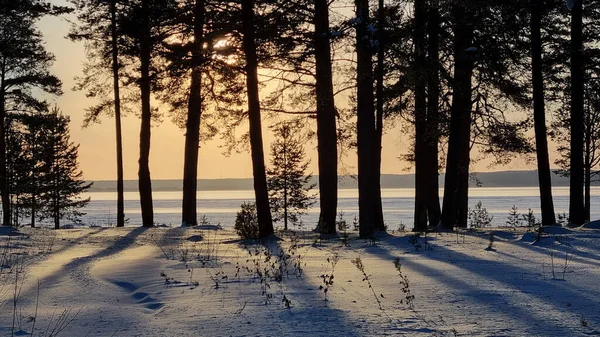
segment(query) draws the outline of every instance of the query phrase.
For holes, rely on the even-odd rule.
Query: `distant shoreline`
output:
[[[482,187],[538,187],[537,171],[532,171],[507,171],[475,173],[470,183],[473,187],[477,186],[478,181]],[[234,179],[198,179],[198,190],[207,191],[253,190],[253,180],[250,178],[236,178]],[[414,188],[414,174],[384,174],[381,178],[381,187],[385,189],[394,188]],[[165,179],[161,180],[154,180],[152,183],[153,191],[181,191],[182,185],[182,180],[178,179]],[[93,186],[90,188],[90,192],[116,192],[116,181],[112,180],[100,180],[94,182]],[[354,177],[348,176],[343,176],[338,183],[339,189],[357,189],[357,181]],[[569,186],[569,179],[553,173],[552,178],[553,186]],[[138,191],[137,180],[124,180],[124,187],[126,192]],[[440,187],[443,187],[444,176],[442,173],[439,177]],[[312,180],[318,184],[318,178],[316,175]]]

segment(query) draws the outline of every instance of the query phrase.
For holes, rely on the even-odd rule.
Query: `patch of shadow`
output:
[[[156,310],[164,306],[164,304],[163,303],[155,302],[157,303],[152,303],[145,306],[148,309],[152,310]]]
[[[137,300],[140,300],[145,298],[149,296],[149,294],[147,293],[141,292],[137,292],[133,294],[132,293],[132,297]]]
[[[224,228],[220,225],[216,225],[206,224],[204,225],[198,225],[193,227],[193,229],[206,230],[221,230]]]
[[[191,242],[199,242],[203,240],[203,239],[202,235],[193,235],[187,238],[187,240]]]
[[[116,281],[114,284],[130,292],[133,292],[137,290],[138,288],[133,284],[128,282]]]
[[[0,235],[3,236],[22,236],[26,235],[26,234],[19,232],[20,231],[16,228],[11,226],[0,226]]]

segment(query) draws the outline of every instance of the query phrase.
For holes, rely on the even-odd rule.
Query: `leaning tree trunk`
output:
[[[202,75],[201,68],[203,61],[202,49],[203,39],[204,17],[205,11],[204,0],[196,0],[195,7],[194,32],[194,46],[192,52],[192,69],[187,119],[186,124],[183,187],[182,220],[182,224],[193,226],[197,224],[197,176],[198,166],[200,126],[202,110],[202,102],[201,89]]]
[[[427,184],[424,165],[426,145],[426,110],[427,106],[426,97],[426,56],[425,52],[426,38],[426,17],[425,0],[416,0],[414,6],[415,23],[414,40],[414,64],[413,68],[414,84],[415,143],[414,147],[415,165],[415,200],[414,223],[413,231],[419,232],[423,232],[427,230],[427,201],[426,196]]]
[[[368,0],[355,0],[357,21],[356,28],[357,74],[357,133],[358,155],[358,178],[359,200],[359,237],[364,238],[372,237],[376,229],[376,216],[374,207],[373,192],[374,177],[373,166],[374,157],[373,153],[375,129],[373,83],[371,46],[367,28],[369,16],[369,7]]]
[[[439,112],[440,81],[439,74],[440,65],[439,54],[439,27],[440,23],[439,10],[439,0],[430,0],[428,11],[428,24],[427,28],[428,34],[428,47],[427,98],[427,119],[425,149],[425,170],[427,185],[426,195],[427,205],[427,214],[430,226],[435,227],[439,224],[441,215],[439,192],[439,178],[438,171],[439,163],[438,159],[439,153],[438,146],[440,129],[439,125],[440,121]]]
[[[141,94],[142,111],[141,116],[140,145],[139,172],[138,170],[140,200],[142,216],[142,222],[144,227],[150,227],[154,224],[151,180],[149,166],[149,161],[151,134],[151,109],[150,105],[151,83],[150,75],[151,47],[149,21],[148,1],[143,1],[142,5],[143,9],[142,23],[144,31],[140,43],[140,67],[141,77],[139,82]]]
[[[552,194],[551,173],[550,167],[548,146],[545,113],[544,88],[542,57],[542,47],[541,28],[543,5],[543,0],[533,0],[531,10],[531,33],[532,55],[532,75],[534,114],[534,128],[535,132],[538,175],[541,207],[542,225],[547,226],[555,225],[556,223]]]
[[[255,193],[257,213],[259,225],[259,237],[264,238],[274,233],[273,224],[269,204],[262,135],[258,81],[258,64],[254,34],[254,22],[253,0],[242,0],[243,49],[246,59],[246,78],[248,101],[248,110],[250,129],[250,139]]]
[[[334,99],[330,41],[328,4],[327,0],[315,0],[315,13],[314,17],[315,33],[315,44],[316,81],[318,158],[319,174],[320,217],[318,227],[320,232],[324,234],[332,234],[336,232],[337,194],[337,146],[336,113]]]
[[[464,200],[469,194],[464,192],[468,187],[468,173],[470,141],[471,101],[471,80],[473,69],[473,63],[468,54],[472,31],[467,15],[466,4],[456,3],[453,7],[453,16],[456,23],[454,29],[454,54],[455,60],[453,86],[453,98],[451,110],[450,135],[448,147],[442,216],[442,226],[446,229],[452,229],[457,223],[460,208],[464,207]],[[465,172],[467,181],[465,185]]]
[[[377,22],[378,20],[377,39],[378,43],[377,54],[376,93],[376,118],[374,146],[373,153],[375,157],[373,161],[373,186],[375,198],[375,212],[376,230],[381,231],[386,231],[384,220],[381,198],[381,166],[384,106],[384,76],[385,38],[385,19],[384,0],[378,0]]]
[[[582,26],[582,0],[576,1],[571,13],[571,119],[570,132],[571,136],[570,147],[570,187],[569,210],[569,219],[571,224],[582,225],[585,219],[584,198],[583,194],[584,190],[583,146],[584,118],[584,104],[583,100],[584,94],[584,68]]]
[[[111,26],[111,38],[112,60],[113,82],[114,98],[115,116],[116,138],[117,172],[117,227],[124,227],[125,220],[124,209],[124,186],[123,153],[122,138],[121,115],[121,107],[119,81],[118,47],[117,21],[116,14],[116,0],[112,0],[110,4]]]

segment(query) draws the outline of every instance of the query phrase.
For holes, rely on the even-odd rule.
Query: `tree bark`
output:
[[[124,209],[124,185],[123,181],[124,177],[123,162],[122,130],[121,123],[121,107],[119,81],[118,45],[118,43],[116,9],[116,0],[112,0],[110,4],[111,26],[111,37],[112,59],[113,82],[115,117],[116,139],[117,171],[117,227],[124,227],[125,220]]]
[[[151,51],[151,43],[150,30],[148,1],[144,0],[142,4],[143,13],[141,22],[143,31],[140,43],[140,70],[141,76],[139,82],[141,94],[141,101],[142,107],[141,118],[140,141],[140,152],[138,178],[143,227],[150,227],[154,224],[151,180],[149,166],[149,161],[151,134],[151,109],[150,105],[151,85],[150,73]]]
[[[382,145],[383,127],[384,105],[384,71],[385,43],[385,19],[384,0],[379,0],[378,4],[377,19],[378,23],[377,36],[377,57],[376,90],[376,123],[375,128],[374,151],[373,153],[375,157],[373,161],[373,185],[375,200],[374,204],[375,210],[375,214],[376,230],[381,231],[386,231],[384,220],[381,198],[381,167]]]
[[[329,26],[329,6],[327,0],[315,0],[315,13],[314,17],[315,33],[316,89],[317,111],[317,126],[319,181],[320,213],[318,228],[322,234],[332,234],[336,232],[335,223],[336,219],[338,194],[337,187],[337,146],[336,111],[334,99]]]
[[[414,223],[413,231],[419,232],[423,232],[427,230],[427,201],[426,197],[427,183],[425,174],[426,128],[427,119],[426,118],[427,109],[426,94],[426,83],[427,79],[425,73],[427,67],[425,50],[426,46],[426,13],[425,0],[415,0],[414,7],[415,24],[414,39],[414,64],[413,68],[414,84],[414,93],[415,143],[414,147],[415,165],[415,200]]]
[[[471,103],[471,80],[473,69],[473,63],[468,50],[471,42],[472,28],[466,8],[468,4],[460,3],[455,3],[452,10],[455,22],[454,31],[454,54],[455,60],[453,86],[453,98],[451,112],[450,139],[449,137],[442,215],[442,226],[446,229],[452,229],[460,220],[459,216],[464,217],[465,200],[468,201],[468,179],[470,143]],[[463,226],[467,223],[458,223]]]
[[[428,54],[427,58],[428,64],[427,91],[427,120],[425,150],[425,170],[427,185],[426,195],[427,205],[427,214],[430,226],[435,227],[439,224],[441,215],[439,192],[439,176],[438,171],[439,163],[438,159],[439,155],[438,145],[439,141],[439,125],[440,121],[439,112],[440,81],[439,74],[440,65],[439,54],[439,27],[440,23],[439,10],[439,0],[430,0],[428,10],[428,21],[427,25],[428,37]]]
[[[542,225],[547,226],[555,225],[556,223],[552,194],[551,174],[549,158],[545,112],[544,83],[542,65],[542,49],[541,26],[542,20],[543,0],[533,0],[531,10],[531,33],[532,55],[533,102],[534,108],[534,125],[536,144],[537,165],[541,207]]]
[[[269,204],[262,135],[261,124],[260,104],[258,84],[258,64],[254,34],[254,13],[252,0],[242,0],[243,49],[246,57],[246,78],[248,101],[248,109],[250,129],[250,137],[254,184],[258,222],[259,222],[259,237],[264,238],[274,233],[272,219]]]
[[[373,154],[375,129],[374,102],[373,87],[372,56],[370,40],[368,36],[367,25],[369,17],[369,7],[368,0],[355,0],[357,21],[356,28],[357,74],[357,133],[358,155],[358,178],[359,200],[359,237],[364,238],[372,237],[376,229],[376,216],[374,207],[373,192],[374,181],[373,162],[375,158]]]
[[[2,226],[11,226],[11,218],[10,195],[8,187],[7,167],[6,150],[6,136],[5,121],[6,117],[5,104],[5,75],[6,69],[5,60],[3,59],[1,64],[0,93],[0,189],[2,200],[2,207],[3,217]]]
[[[584,84],[584,59],[582,54],[583,48],[582,25],[582,0],[580,0],[575,3],[571,13],[571,119],[570,132],[571,136],[570,149],[570,187],[569,210],[569,220],[571,224],[578,225],[583,225],[585,218],[584,199],[583,192],[584,188],[583,149],[583,134],[584,128],[583,124],[584,120],[583,106]]]
[[[192,69],[187,119],[186,124],[183,186],[182,224],[193,226],[197,225],[197,177],[199,152],[200,128],[202,109],[202,99],[201,92],[202,72],[201,67],[203,62],[202,47],[204,36],[203,32],[204,26],[204,17],[205,11],[204,0],[196,0],[195,5],[194,32],[194,46],[192,50]]]

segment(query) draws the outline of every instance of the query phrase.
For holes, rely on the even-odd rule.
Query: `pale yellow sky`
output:
[[[80,75],[85,57],[83,45],[64,39],[70,26],[63,18],[44,18],[40,24],[44,34],[47,49],[57,57],[52,70],[63,82],[64,95],[52,99],[63,111],[71,117],[71,140],[80,144],[79,159],[86,180],[111,180],[116,179],[114,119],[104,118],[101,124],[95,124],[85,129],[81,128],[85,108],[93,103],[83,93],[72,91],[75,76]],[[181,179],[183,168],[183,151],[184,137],[183,132],[166,117],[164,122],[153,127],[150,162],[152,179]],[[250,157],[248,153],[234,154],[226,158],[219,147],[219,139],[201,145],[198,177],[211,179],[218,178],[243,178],[252,176]],[[129,116],[123,119],[124,167],[126,179],[137,179],[139,120],[136,116]],[[407,138],[401,137],[401,130],[392,130],[384,136],[383,145],[382,174],[405,173],[406,164],[399,160],[398,156],[408,148]],[[310,171],[317,175],[316,143],[308,143],[306,149],[311,161]],[[491,170],[522,169],[532,169],[532,166],[527,166],[523,160],[518,160],[509,167],[496,167]],[[350,169],[343,173],[355,173],[356,157],[352,155],[345,160],[344,166]],[[265,150],[268,155],[269,144],[273,138],[265,131]],[[487,166],[478,164],[476,168],[480,171],[490,171]],[[54,0],[55,3],[64,3],[64,0]],[[263,121],[263,131],[268,123]]]

